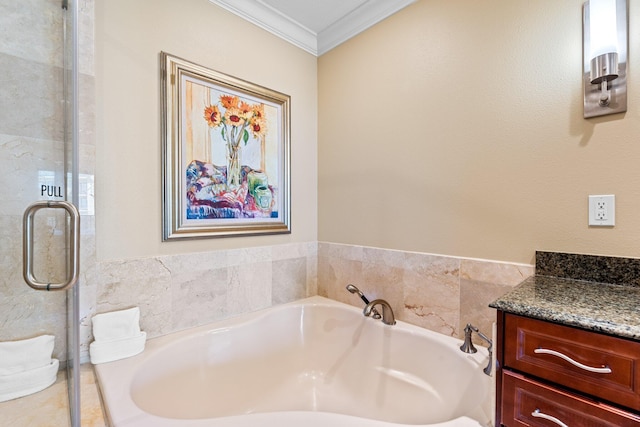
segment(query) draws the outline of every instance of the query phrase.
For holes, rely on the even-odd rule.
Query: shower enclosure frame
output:
[[[63,73],[64,77],[63,90],[65,101],[64,122],[65,144],[65,187],[67,191],[67,197],[74,206],[79,206],[79,122],[79,19],[78,0],[62,0],[62,6],[64,10],[63,27]],[[80,283],[76,284],[66,291],[67,295],[67,363],[66,368],[71,427],[81,427],[80,346],[80,306],[79,301]],[[69,29],[68,20],[71,24]]]
[[[20,377],[5,378],[1,401],[0,424],[23,425],[48,424],[80,426],[80,373],[79,248],[79,205],[86,200],[84,188],[93,185],[93,175],[80,175],[79,75],[80,49],[92,49],[92,37],[84,46],[78,37],[93,24],[93,1],[63,0],[40,0],[33,2],[1,1],[2,22],[8,36],[0,48],[0,60],[5,68],[0,105],[4,113],[0,120],[0,162],[3,172],[2,200],[1,267],[0,296],[2,300],[0,341],[7,344],[3,349],[16,347],[11,342],[44,336],[55,336],[50,354],[43,353],[41,358],[50,357],[50,366],[60,366],[60,371],[34,381],[33,388],[23,375],[36,378],[41,372],[30,372],[30,365],[11,366]],[[91,51],[87,50],[87,69],[91,72]],[[93,166],[91,157],[83,155],[84,164]],[[29,357],[42,350],[29,348]],[[85,212],[93,212],[92,204]]]

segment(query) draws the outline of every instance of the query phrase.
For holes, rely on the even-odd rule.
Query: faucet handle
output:
[[[477,328],[468,323],[464,329],[465,337],[463,344],[460,346],[460,350],[466,353],[474,353],[478,352],[472,342],[472,333],[475,332],[477,333],[479,337],[488,343],[488,348],[489,360],[487,366],[482,370],[486,375],[491,376],[492,367],[493,361],[493,341],[490,339]]]
[[[464,330],[465,336],[463,344],[460,346],[460,350],[466,353],[475,353],[478,351],[473,344],[472,339],[472,332],[478,332],[478,329],[471,325],[472,324],[467,324]]]

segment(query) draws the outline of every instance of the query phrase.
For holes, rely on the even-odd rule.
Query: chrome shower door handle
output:
[[[36,290],[64,290],[70,288],[78,281],[79,273],[80,220],[80,216],[76,207],[71,203],[64,201],[40,201],[32,204],[26,209],[23,218],[23,276],[26,283],[32,288]],[[44,208],[57,209],[64,209],[69,216],[70,220],[69,231],[69,247],[67,253],[67,276],[65,283],[44,283],[38,282],[34,275],[33,250],[34,239],[33,230],[34,217],[37,211]]]

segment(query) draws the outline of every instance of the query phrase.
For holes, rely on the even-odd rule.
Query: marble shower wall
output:
[[[487,307],[489,303],[534,273],[534,266],[528,265],[469,259],[420,253],[320,242],[318,246],[318,294],[333,299],[361,307],[361,300],[344,289],[349,282],[355,285],[370,299],[383,298],[391,304],[397,319],[447,335],[460,337],[466,324],[471,323],[491,337],[496,310]]]
[[[27,338],[42,334],[52,334],[56,336],[54,356],[62,361],[66,359],[65,339],[66,307],[66,296],[64,292],[47,292],[35,291],[28,287],[22,278],[22,215],[27,206],[38,200],[60,200],[65,191],[65,154],[63,64],[63,12],[61,0],[0,1],[0,26],[3,30],[3,36],[0,40],[0,68],[3,72],[0,94],[0,169],[2,176],[0,191],[0,331],[0,341]],[[93,197],[91,185],[95,162],[94,130],[95,126],[93,48],[93,0],[79,0],[79,22],[81,36],[79,42],[80,82],[82,112],[80,120],[80,172],[88,185],[84,189]],[[42,281],[61,282],[66,275],[64,259],[57,255],[64,251],[65,216],[44,211],[35,216],[35,276]],[[93,230],[93,210],[86,206],[81,211],[82,218],[81,265],[82,282],[86,281],[92,270],[90,266],[95,258],[95,234]],[[63,189],[53,197],[42,193],[40,187],[45,181]]]

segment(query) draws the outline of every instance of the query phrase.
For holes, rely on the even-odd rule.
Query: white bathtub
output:
[[[484,348],[472,356],[459,351],[461,341],[401,322],[393,326],[363,316],[362,311],[354,307],[320,297],[314,297],[150,340],[142,354],[128,359],[97,365],[96,370],[108,417],[113,426],[187,426],[272,427],[355,426],[387,427],[406,425],[453,426],[491,426],[491,378],[482,372],[489,358]]]

